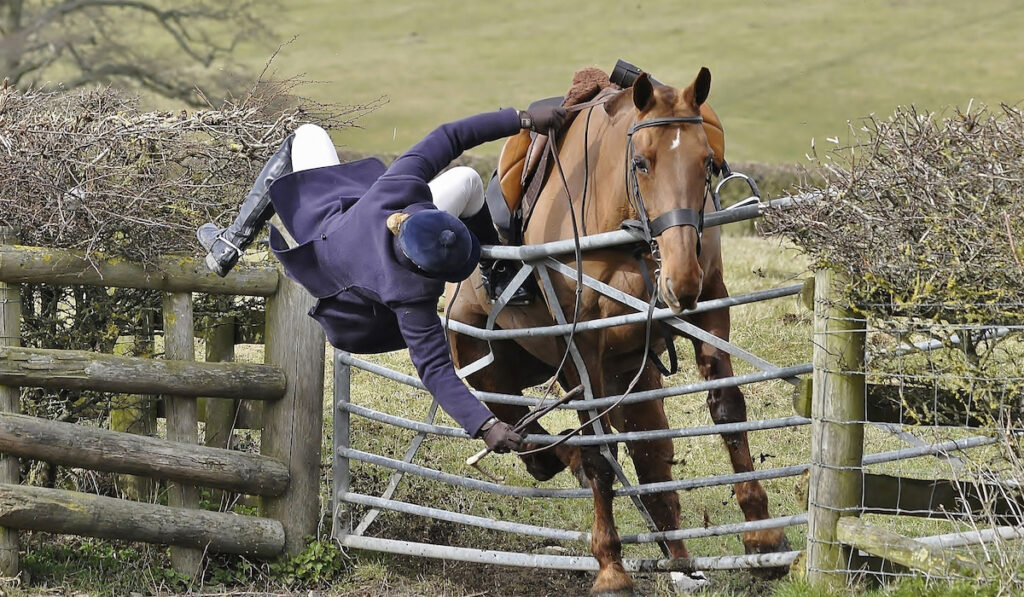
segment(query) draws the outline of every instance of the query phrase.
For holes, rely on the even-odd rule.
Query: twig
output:
[[[1024,266],[1017,254],[1017,249],[1010,225],[1009,215],[1005,212],[1003,216],[1008,239],[1010,246],[1010,251],[1011,255],[1017,264],[1019,270],[1024,274]]]

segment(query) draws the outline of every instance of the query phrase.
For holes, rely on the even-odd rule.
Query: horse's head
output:
[[[647,223],[660,251],[660,276],[658,282],[661,297],[676,313],[694,306],[701,292],[703,273],[699,260],[704,205],[709,188],[713,154],[700,117],[702,105],[709,94],[711,77],[708,68],[702,68],[691,85],[682,90],[664,85],[654,85],[646,74],[639,76],[632,88],[605,106],[610,114],[632,113],[633,122],[630,128],[630,146],[627,150],[627,193],[638,219]]]

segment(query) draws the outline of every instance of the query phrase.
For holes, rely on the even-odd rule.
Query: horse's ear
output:
[[[647,73],[641,73],[634,82],[632,86],[633,93],[632,94],[634,105],[638,111],[644,111],[654,101],[653,92],[653,86]]]
[[[710,70],[706,67],[702,67],[691,86],[684,91],[684,97],[689,100],[694,107],[698,107],[705,102],[710,92],[711,80],[711,75]]]

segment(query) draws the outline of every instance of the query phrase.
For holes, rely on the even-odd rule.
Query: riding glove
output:
[[[482,426],[478,434],[481,436],[490,450],[496,453],[505,453],[511,450],[519,451],[522,447],[522,437],[514,431],[507,423],[491,418]]]
[[[527,128],[535,132],[546,134],[551,130],[558,131],[565,122],[567,115],[567,111],[563,107],[540,106],[528,111],[520,111],[520,115],[522,128]]]

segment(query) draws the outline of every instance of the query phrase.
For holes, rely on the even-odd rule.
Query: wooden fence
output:
[[[274,268],[239,268],[224,279],[208,272],[201,263],[185,258],[168,258],[152,269],[119,260],[88,260],[76,252],[15,245],[12,231],[0,229],[0,574],[11,577],[19,571],[17,529],[121,539],[170,545],[173,568],[192,577],[199,571],[204,551],[245,554],[264,558],[297,553],[316,532],[320,517],[319,490],[325,338],[318,324],[306,315],[314,299]],[[163,290],[164,359],[19,347],[21,283],[135,288]],[[19,386],[72,389],[164,396],[166,439],[48,420],[19,414]],[[195,361],[192,292],[266,297],[265,364]],[[85,493],[19,485],[19,458],[39,460],[61,465],[166,480],[169,505],[104,497]],[[208,421],[225,408],[233,419],[238,402],[262,402],[260,455],[228,450],[224,431],[208,426],[205,446],[198,443],[199,400],[202,396]],[[199,486],[260,496],[259,516],[199,510]],[[235,334],[229,333],[207,346],[207,358],[231,358]]]

